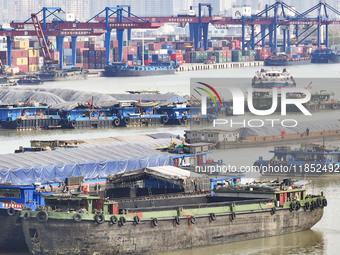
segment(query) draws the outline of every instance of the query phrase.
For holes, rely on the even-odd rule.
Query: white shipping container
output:
[[[75,14],[73,13],[59,13],[58,15],[57,13],[58,17],[59,17],[64,20],[64,21],[71,22],[75,21]]]
[[[168,54],[168,50],[166,49],[160,49],[159,52],[159,54]]]
[[[44,57],[39,57],[39,64],[43,64],[44,62]]]
[[[250,17],[251,15],[251,7],[244,6],[242,7],[233,7],[232,10],[232,19],[240,19],[244,16],[246,17]]]

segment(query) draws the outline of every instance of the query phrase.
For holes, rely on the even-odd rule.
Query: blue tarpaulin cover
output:
[[[171,159],[169,154],[160,152],[149,147],[140,144],[124,143],[117,143],[99,146],[95,145],[73,149],[12,154],[0,155],[0,183],[10,182],[13,185],[31,185],[37,182],[43,183],[64,182],[66,177],[73,177],[82,176],[86,179],[106,178],[109,175],[149,167],[171,165]]]

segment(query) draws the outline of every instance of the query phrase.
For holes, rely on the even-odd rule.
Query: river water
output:
[[[340,177],[313,179],[309,185],[310,193],[317,193],[324,192],[328,200],[328,205],[325,209],[323,219],[314,226],[312,230],[281,236],[241,242],[230,244],[164,253],[164,255],[199,255],[212,254],[216,255],[235,254],[339,254],[340,248]],[[173,75],[123,78],[92,78],[87,80],[46,83],[41,87],[50,88],[59,88],[81,90],[90,92],[113,93],[123,93],[127,90],[158,90],[162,93],[176,93],[182,95],[190,95],[190,78],[249,78],[249,82],[259,68],[245,68],[239,69],[216,70],[195,72],[184,72]],[[182,136],[186,127],[179,127],[126,128],[100,129],[65,130],[27,131],[0,131],[0,154],[11,153],[20,146],[29,146],[29,140],[64,139],[78,139],[112,137],[125,135],[167,132]],[[272,156],[267,152],[273,147],[265,147],[261,148],[244,148],[214,152],[213,156],[237,166],[244,165],[251,165],[260,155],[266,158]],[[340,78],[340,64],[319,65],[313,64],[289,67],[292,75],[296,78]],[[340,111],[327,111],[312,114],[312,120],[340,119]],[[337,98],[340,99],[340,84],[329,87],[323,83],[313,84],[313,91],[324,89],[335,92]],[[338,146],[340,142],[332,141]],[[294,117],[302,118],[301,114]]]

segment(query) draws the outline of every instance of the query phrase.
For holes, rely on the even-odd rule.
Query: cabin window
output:
[[[20,190],[18,189],[0,189],[0,197],[7,198],[21,198]]]

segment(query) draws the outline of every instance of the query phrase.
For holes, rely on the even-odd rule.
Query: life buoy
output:
[[[110,220],[112,224],[117,224],[118,222],[118,218],[115,216],[111,216]]]
[[[105,222],[105,216],[102,214],[96,214],[94,219],[96,223],[101,224]]]
[[[306,202],[304,206],[305,210],[309,210],[310,208],[310,203],[308,202]]]
[[[215,221],[216,219],[216,214],[214,213],[210,213],[209,218],[210,216],[211,221]]]
[[[36,216],[38,221],[42,223],[46,222],[48,219],[48,215],[46,211],[40,211],[36,214],[38,215]]]
[[[140,224],[140,219],[138,215],[137,215],[135,216],[134,217],[134,223],[138,225]]]
[[[169,117],[167,116],[162,116],[161,118],[161,122],[162,124],[166,124],[169,120]]]
[[[181,217],[177,216],[175,218],[175,223],[178,225],[180,225],[180,218]]]
[[[153,226],[157,226],[158,224],[158,219],[157,218],[153,218],[152,220],[152,224]]]
[[[318,206],[319,207],[323,206],[323,204],[321,198],[318,198],[316,202]]]
[[[324,207],[326,207],[328,203],[327,200],[328,199],[323,199],[322,202]]]
[[[74,221],[77,222],[81,222],[82,221],[82,217],[81,214],[77,213],[73,216]]]
[[[128,125],[130,122],[130,118],[128,117],[124,117],[123,119],[123,123],[126,125]]]
[[[70,123],[71,127],[74,128],[76,126],[77,122],[76,120],[72,120]]]
[[[7,210],[7,214],[8,216],[12,216],[15,215],[16,212],[14,208],[10,207],[12,208],[8,208]]]
[[[316,209],[317,204],[315,203],[317,202],[313,201],[311,203],[310,209],[312,212],[315,208]]]
[[[196,218],[194,216],[190,216],[190,221],[192,224],[196,224]]]
[[[23,216],[24,220],[28,220],[29,219],[31,215],[30,212],[26,211]]]
[[[22,123],[22,119],[16,119],[15,122],[16,126],[20,126]]]
[[[297,200],[295,207],[296,212],[297,211],[300,210],[301,206],[300,202],[298,201]]]
[[[119,222],[121,226],[124,226],[126,224],[126,220],[125,217],[120,217]]]
[[[276,214],[276,208],[274,206],[271,210],[271,214],[273,215]]]
[[[187,124],[188,120],[187,116],[183,116],[181,120],[180,121],[181,124]]]
[[[117,118],[113,120],[113,125],[117,127],[118,126],[120,125],[120,120],[121,119]]]

